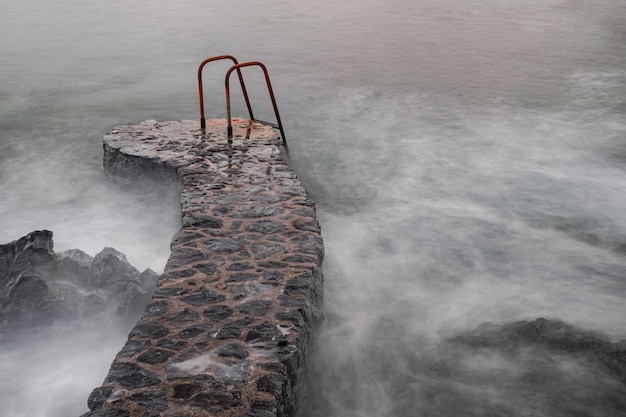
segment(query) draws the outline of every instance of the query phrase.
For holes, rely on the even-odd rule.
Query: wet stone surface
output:
[[[115,128],[104,140],[104,164],[107,175],[129,179],[156,176],[181,183],[181,206],[182,228],[171,240],[171,253],[152,300],[117,356],[103,385],[94,390],[88,400],[89,412],[82,417],[155,417],[248,416],[279,417],[294,415],[305,374],[305,360],[315,326],[321,319],[323,245],[313,203],[281,155],[278,137],[270,127],[234,118],[234,134],[231,140],[226,139],[226,120],[208,120],[206,132],[200,132],[198,121],[146,122]]]

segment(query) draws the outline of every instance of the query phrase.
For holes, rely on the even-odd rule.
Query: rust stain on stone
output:
[[[294,173],[282,159],[279,148],[280,140],[270,127],[235,118],[233,140],[226,139],[226,120],[207,120],[206,134],[201,135],[197,121],[145,122],[116,128],[104,138],[104,170],[110,175],[132,178],[157,172],[171,174],[172,179],[182,184],[181,201],[183,227],[172,239],[170,257],[153,298],[115,360],[103,385],[92,392],[88,400],[90,411],[84,417],[106,416],[110,417],[291,416],[296,409],[306,368],[305,360],[313,328],[321,319],[323,245],[313,203]]]

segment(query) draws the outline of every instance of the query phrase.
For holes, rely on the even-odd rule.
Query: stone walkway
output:
[[[172,239],[170,257],[153,298],[116,358],[102,386],[94,390],[88,400],[90,411],[83,417],[180,417],[221,416],[249,417],[292,416],[296,408],[306,370],[306,358],[314,327],[321,319],[323,245],[313,203],[293,172],[282,159],[279,149],[280,140],[270,127],[235,118],[233,140],[226,140],[226,120],[208,120],[206,134],[200,135],[198,121],[155,122],[149,121],[117,128],[104,138],[105,170],[109,175],[131,178],[143,176],[164,175],[181,182],[183,227]]]

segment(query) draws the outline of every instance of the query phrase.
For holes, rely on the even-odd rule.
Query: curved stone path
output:
[[[152,300],[114,361],[102,386],[94,390],[87,401],[90,409],[83,417],[183,417],[218,416],[251,417],[291,416],[296,409],[306,368],[306,356],[315,324],[321,320],[323,245],[313,203],[295,175],[281,157],[278,138],[270,127],[235,118],[233,140],[226,140],[226,120],[208,120],[205,136],[200,134],[198,121],[146,122],[115,128],[104,140],[105,170],[108,174],[129,178],[158,175],[172,178],[182,183],[183,228],[172,239],[171,254]]]

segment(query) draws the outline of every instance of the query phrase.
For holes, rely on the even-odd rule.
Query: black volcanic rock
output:
[[[71,249],[57,254],[57,259],[59,263],[60,267],[63,272],[63,279],[80,286],[91,286],[91,266],[94,259],[93,257],[78,249]]]
[[[619,378],[622,382],[626,384],[626,340],[612,342],[602,335],[597,333],[579,329],[562,321],[539,318],[532,321],[520,321],[499,325],[488,323],[483,324],[473,331],[465,333],[456,337],[452,340],[472,348],[493,348],[513,351],[525,347],[538,347],[563,354],[583,356],[603,364],[611,373]]]
[[[106,248],[94,257],[75,249],[56,254],[53,249],[53,232],[46,230],[32,232],[17,240],[0,246],[0,327],[25,327],[48,324],[57,318],[77,318],[103,311],[114,310],[121,315],[138,314],[149,301],[152,293],[157,286],[159,275],[148,269],[141,273],[129,264],[124,254],[112,248]]]
[[[52,232],[44,230],[32,232],[16,241],[0,246],[0,326],[5,326],[10,322],[20,323],[26,321],[37,319],[37,310],[46,314],[41,317],[45,318],[53,308],[54,298],[50,294],[49,288],[42,276],[56,273],[57,265],[53,249]]]
[[[56,259],[53,249],[52,232],[47,230],[32,232],[16,241],[1,246],[0,253],[0,274],[10,277],[14,276],[28,269],[32,269],[39,274],[45,274],[53,271],[56,267]],[[1,283],[3,278],[0,278]]]

